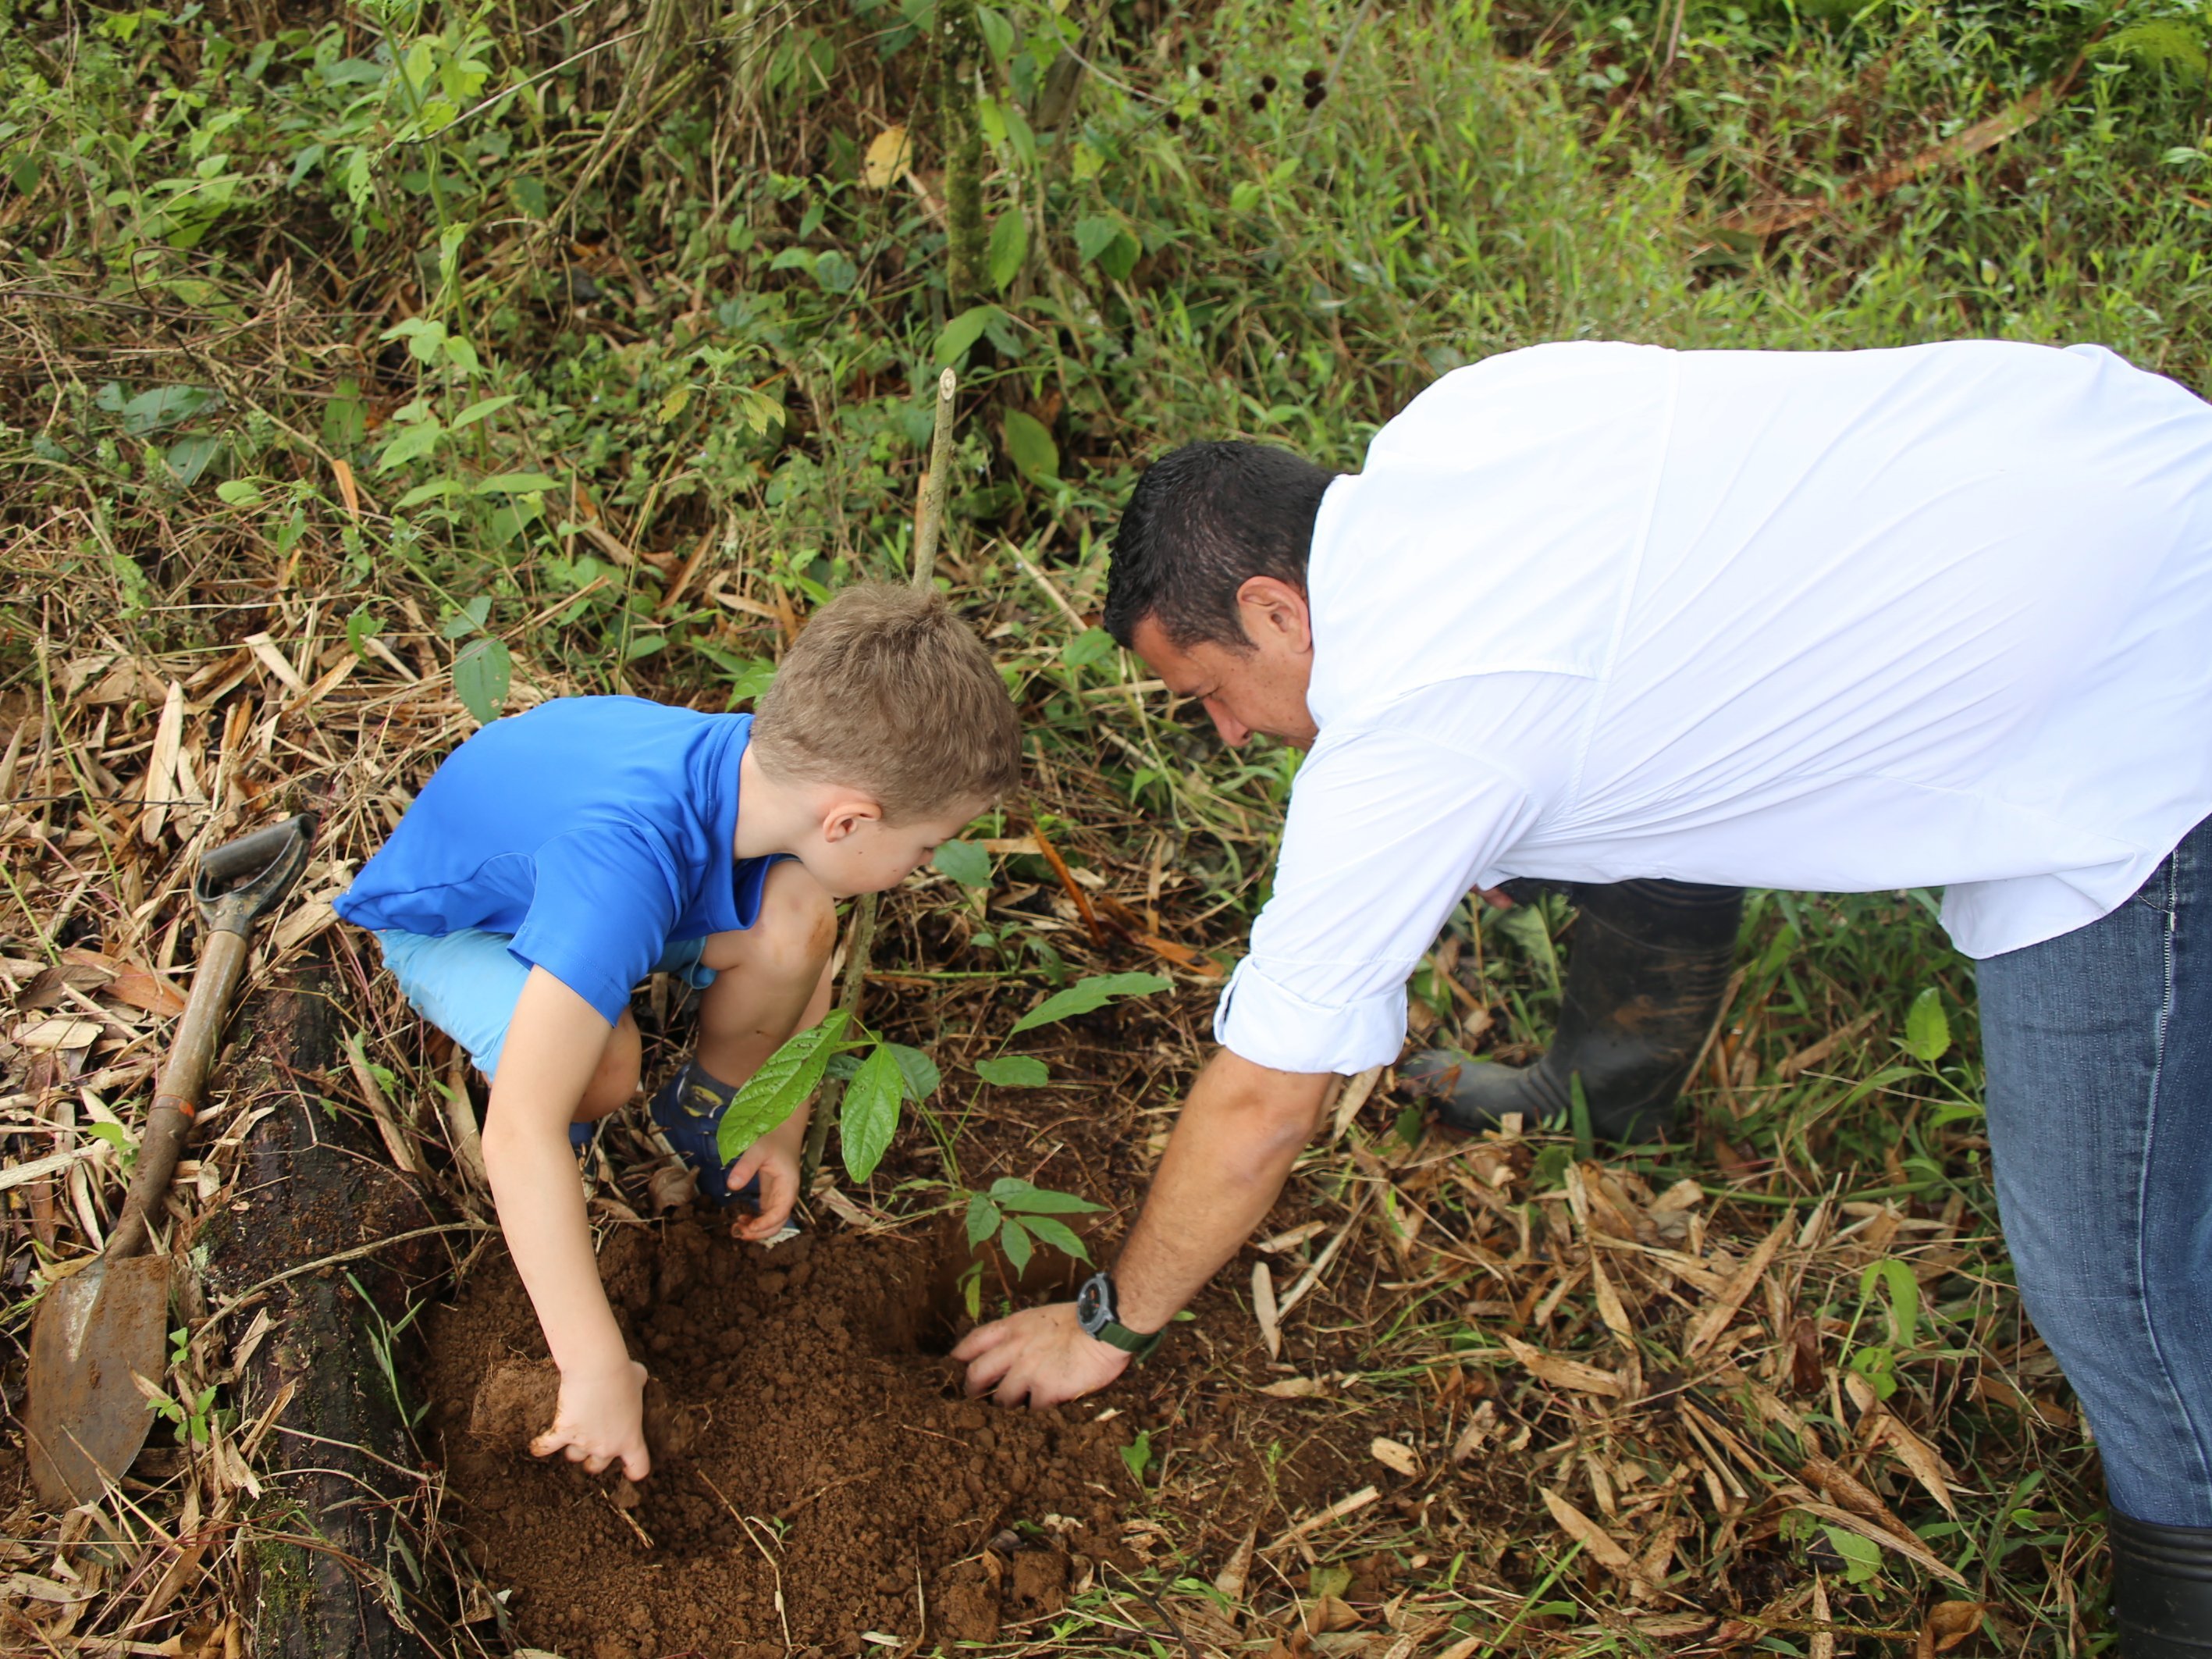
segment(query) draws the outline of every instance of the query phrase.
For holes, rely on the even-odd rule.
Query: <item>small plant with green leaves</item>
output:
[[[1127,972],[1086,977],[1054,994],[1018,1019],[1008,1033],[1007,1042],[1027,1031],[1094,1011],[1121,998],[1152,994],[1171,988],[1172,981],[1159,975],[1145,972]],[[1002,1043],[1000,1054],[977,1062],[975,1069],[981,1080],[1000,1087],[1039,1087],[1051,1081],[1049,1069],[1042,1060],[1032,1055],[1005,1054]]]
[[[811,1097],[833,1070],[846,1079],[839,1120],[841,1153],[848,1176],[857,1182],[869,1179],[892,1140],[905,1103],[924,1101],[939,1085],[939,1070],[927,1054],[909,1047],[878,1039],[842,1010],[833,1010],[823,1021],[786,1041],[735,1094],[718,1128],[718,1149],[724,1160],[735,1160],[760,1137],[785,1121]]]

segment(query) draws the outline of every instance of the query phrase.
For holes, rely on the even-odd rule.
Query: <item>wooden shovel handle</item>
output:
[[[148,1216],[161,1207],[213,1060],[228,1006],[246,966],[250,940],[244,934],[220,927],[210,931],[191,985],[187,1007],[178,1027],[138,1149],[137,1160],[122,1214],[103,1254],[107,1260],[118,1260],[143,1252],[149,1240]]]

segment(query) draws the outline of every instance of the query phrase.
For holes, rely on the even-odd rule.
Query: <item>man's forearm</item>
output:
[[[1201,1074],[1178,1118],[1148,1199],[1114,1270],[1121,1322],[1141,1332],[1163,1328],[1237,1250],[1265,1218],[1315,1125],[1329,1076],[1274,1072],[1221,1050]]]

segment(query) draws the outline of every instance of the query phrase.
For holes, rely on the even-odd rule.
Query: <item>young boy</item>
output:
[[[697,1170],[702,1194],[721,1205],[757,1192],[756,1212],[739,1234],[762,1239],[781,1229],[796,1198],[805,1109],[726,1165],[714,1147],[718,1122],[735,1091],[787,1037],[827,1011],[836,898],[891,888],[1018,780],[1018,716],[984,647],[937,595],[873,585],[847,589],[811,617],[754,714],[710,715],[627,697],[563,698],[483,727],[444,763],[336,908],[347,921],[374,931],[408,1001],[464,1047],[491,1085],[482,1149],[503,1231],[562,1376],[556,1420],[532,1449],[643,1479],[650,1467],[641,1422],[645,1368],[631,1360],[599,1284],[572,1145],[576,1129],[620,1108],[639,1088],[640,1035],[627,1006],[633,988],[658,968],[704,987],[696,1051],[652,1101],[653,1117]]]

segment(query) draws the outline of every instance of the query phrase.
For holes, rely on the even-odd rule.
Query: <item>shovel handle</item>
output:
[[[212,1062],[228,1004],[246,967],[250,941],[243,933],[210,930],[192,981],[188,1002],[163,1068],[138,1150],[137,1164],[122,1214],[103,1255],[116,1261],[141,1252],[149,1242],[148,1218],[164,1201]]]

